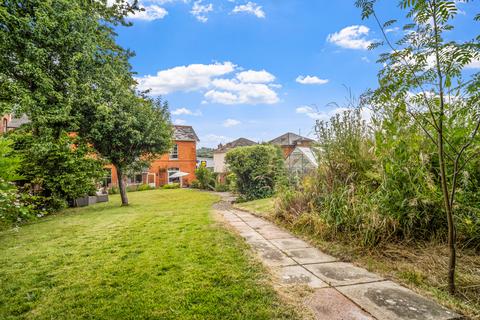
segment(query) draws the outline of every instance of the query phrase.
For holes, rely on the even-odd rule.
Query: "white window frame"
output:
[[[179,144],[175,143],[170,152],[169,157],[170,160],[177,160],[179,159],[178,146],[178,145]]]

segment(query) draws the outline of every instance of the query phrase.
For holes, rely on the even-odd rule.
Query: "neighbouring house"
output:
[[[191,182],[195,179],[195,170],[197,165],[196,146],[199,139],[192,126],[174,125],[173,142],[173,147],[170,153],[163,155],[151,163],[150,167],[127,178],[127,185],[134,185],[147,184],[153,187],[159,187],[168,184],[178,183],[184,187],[189,186]],[[110,171],[106,183],[109,186],[118,186],[118,182],[115,168],[109,164],[106,169]]]
[[[288,132],[268,142],[267,143],[279,146],[282,150],[285,158],[286,158],[294,151],[296,147],[306,147],[310,148],[314,142],[312,139],[304,137],[294,133]]]
[[[30,122],[26,115],[23,115],[19,117],[15,117],[14,115],[10,114],[6,114],[1,117],[0,126],[0,133],[5,133],[8,131],[18,128],[22,125]]]
[[[218,145],[218,148],[213,152],[214,172],[219,174],[219,180],[223,179],[225,174],[227,171],[225,160],[226,153],[230,150],[235,148],[240,147],[256,145],[257,143],[248,139],[244,138],[240,138],[224,145],[222,144]]]

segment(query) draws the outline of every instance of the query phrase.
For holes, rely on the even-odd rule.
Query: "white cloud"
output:
[[[329,80],[327,79],[321,79],[316,76],[305,76],[301,75],[296,78],[296,82],[301,84],[310,85],[315,85],[313,84],[320,85],[325,84],[329,82]]]
[[[228,127],[233,127],[238,125],[242,123],[241,122],[237,120],[233,119],[226,119],[223,123],[222,125],[225,127],[230,128]]]
[[[216,63],[207,65],[203,64],[193,64],[186,66],[180,66],[160,71],[154,76],[148,75],[143,77],[137,78],[139,85],[139,89],[144,90],[151,89],[151,94],[156,95],[162,95],[171,93],[177,91],[193,91],[210,87],[212,78],[224,75],[232,72],[235,70],[236,66],[230,62],[225,62],[223,63]]]
[[[245,83],[269,83],[274,81],[275,80],[275,76],[264,70],[259,71],[249,70],[247,71],[241,72],[237,74],[237,79]]]
[[[128,18],[138,20],[151,21],[159,19],[163,19],[168,13],[168,11],[160,6],[156,5],[145,6],[141,5],[142,11],[138,11],[133,14],[129,15]]]
[[[313,108],[309,106],[301,106],[296,108],[296,113],[303,114],[307,115],[310,118],[315,120],[328,121],[336,114],[349,110],[348,108],[344,108],[340,107],[327,111],[322,111]],[[362,108],[361,113],[362,119],[368,122],[371,118],[371,110],[364,108]]]
[[[385,29],[385,33],[395,33],[399,31],[399,27],[391,27],[393,28],[389,28]]]
[[[235,79],[216,79],[211,82],[215,89],[209,91],[205,94],[205,98],[210,102],[230,105],[233,104],[274,104],[280,101],[277,94],[272,88],[265,84],[261,83],[245,83]]]
[[[364,56],[362,56],[361,59],[363,61],[369,63],[370,61],[368,57]]]
[[[224,144],[233,140],[231,137],[223,136],[224,135],[210,134],[206,134],[208,135],[201,136],[200,139],[200,144],[201,146],[210,147],[217,147],[220,143]]]
[[[173,122],[174,125],[184,125],[188,122],[186,120],[180,119],[174,119]]]
[[[199,110],[195,112],[192,111],[192,110],[185,108],[177,108],[170,113],[173,115],[184,115],[195,116],[199,116],[201,115],[201,111]]]
[[[243,5],[236,5],[232,11],[232,13],[245,13],[252,14],[259,18],[265,18],[266,15],[261,6],[253,2],[249,2]]]
[[[344,48],[350,49],[354,49],[367,50],[372,41],[366,39],[366,36],[368,36],[370,30],[368,27],[361,25],[351,25],[353,26],[346,27],[339,31],[328,35],[327,40],[329,42],[337,45]]]
[[[189,92],[190,91],[197,91],[204,92],[205,100],[201,103],[208,103],[208,102],[231,105],[234,104],[276,104],[279,100],[276,90],[282,87],[278,84],[272,83],[275,79],[275,76],[264,70],[259,71],[251,70],[239,72],[231,79],[221,77],[233,72],[239,68],[231,62],[224,62],[207,65],[201,64],[194,64],[186,66],[180,66],[160,71],[154,76],[149,75],[137,78],[139,90],[151,90],[151,95],[164,95],[179,91]],[[176,110],[173,112],[187,112],[184,110]]]
[[[465,66],[465,68],[470,69],[480,69],[480,59],[475,59],[470,62],[470,63]]]
[[[190,13],[196,17],[198,21],[202,22],[204,23],[208,21],[208,19],[207,14],[212,11],[213,11],[213,4],[211,3],[207,4],[203,4],[203,0],[199,0],[195,1],[191,10]]]

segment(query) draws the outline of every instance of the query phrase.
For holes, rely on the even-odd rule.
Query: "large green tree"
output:
[[[145,166],[153,159],[169,151],[172,145],[172,129],[168,109],[168,105],[160,100],[152,100],[142,95],[138,96],[132,91],[118,90],[109,102],[98,107],[95,111],[90,113],[91,117],[84,117],[88,120],[82,128],[81,134],[93,145],[100,155],[115,166],[123,205],[128,205],[125,181],[127,171],[139,162],[143,162]]]
[[[436,148],[436,168],[438,176],[438,184],[442,194],[448,225],[449,264],[448,271],[449,292],[455,293],[456,240],[455,221],[456,198],[460,177],[471,160],[480,156],[479,130],[480,126],[480,73],[475,73],[469,77],[462,71],[472,61],[480,59],[480,36],[472,33],[472,40],[464,42],[447,40],[449,33],[454,29],[453,22],[458,13],[456,1],[438,0],[401,0],[398,5],[407,12],[407,17],[411,21],[403,27],[405,34],[400,40],[393,42],[387,35],[386,28],[396,24],[396,19],[382,23],[375,10],[376,0],[357,0],[356,5],[361,8],[363,18],[373,17],[384,36],[384,41],[372,44],[371,49],[382,45],[387,46],[388,52],[381,55],[379,60],[384,66],[379,73],[379,88],[372,92],[366,101],[376,109],[393,109],[398,114],[402,114],[421,127],[425,135]],[[476,15],[475,20],[480,20],[480,15]]]
[[[109,80],[104,77],[104,69],[121,64],[122,68],[116,67],[117,72],[129,73],[129,66],[127,60],[131,53],[116,44],[113,27],[120,24],[127,25],[123,17],[138,8],[136,1],[120,1],[112,6],[107,6],[107,0],[1,0],[0,8],[0,111],[14,112],[18,114],[25,114],[29,117],[35,135],[46,133],[59,136],[62,131],[77,131],[78,122],[75,116],[78,104],[95,103],[100,82]]]

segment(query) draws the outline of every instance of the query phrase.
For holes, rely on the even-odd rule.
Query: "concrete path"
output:
[[[253,249],[264,264],[272,269],[282,284],[286,286],[295,285],[305,285],[315,290],[306,303],[314,312],[316,319],[335,320],[356,320],[360,319],[395,320],[433,320],[462,319],[459,315],[397,284],[349,263],[340,262],[335,258],[313,247],[272,223],[246,212],[232,209],[224,205],[216,209],[224,218],[245,240]]]

